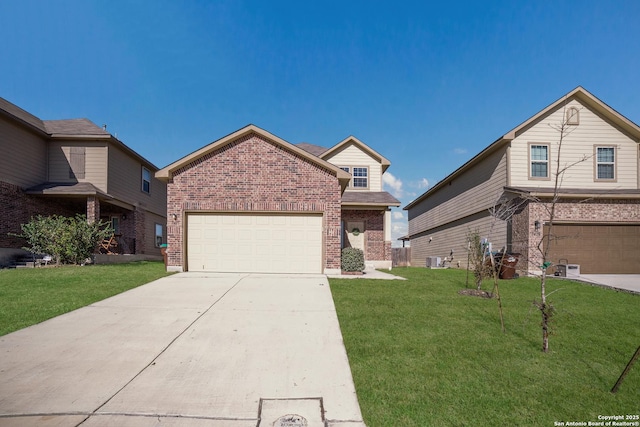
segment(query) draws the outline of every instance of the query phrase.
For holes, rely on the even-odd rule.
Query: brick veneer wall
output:
[[[342,218],[345,223],[352,221],[363,221],[365,224],[365,260],[374,260],[378,261],[387,260],[391,260],[391,242],[385,242],[384,237],[384,210],[377,211],[375,210],[342,210]]]
[[[571,221],[589,223],[607,222],[628,223],[635,223],[640,222],[640,200],[600,199],[561,199],[555,206],[555,221]],[[513,217],[512,226],[512,251],[521,253],[523,262],[519,263],[519,268],[526,270],[539,272],[539,267],[542,263],[542,258],[537,248],[538,244],[543,236],[544,225],[548,220],[551,203],[547,201],[540,202],[527,202],[523,210]],[[535,221],[540,221],[540,229],[535,231]]]
[[[340,269],[340,207],[341,191],[338,179],[333,173],[282,147],[263,139],[256,134],[243,137],[220,149],[206,155],[175,172],[167,188],[167,201],[168,265],[174,267],[184,266],[183,242],[185,211],[272,212],[324,212],[324,247],[325,268]],[[175,213],[177,220],[172,219]]]
[[[12,184],[0,181],[0,247],[7,248],[22,248],[26,243],[23,239],[8,235],[8,233],[12,233],[21,234],[21,229],[20,225],[28,222],[33,216],[40,215],[47,216],[55,214],[67,216],[72,216],[79,212],[84,213],[84,199],[80,212],[78,203],[63,202],[50,198],[38,197],[26,195],[20,187]]]

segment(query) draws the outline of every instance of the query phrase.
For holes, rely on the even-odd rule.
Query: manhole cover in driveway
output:
[[[311,398],[261,398],[258,414],[259,422],[257,427],[325,427],[324,411],[322,398],[309,397]]]
[[[303,416],[295,414],[289,414],[281,417],[276,420],[273,424],[274,427],[307,427],[308,425],[307,420]]]

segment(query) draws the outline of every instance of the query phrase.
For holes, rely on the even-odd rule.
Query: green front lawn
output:
[[[70,266],[29,269],[0,269],[0,336],[40,322],[136,287],[167,275],[163,262],[135,262],[137,263],[84,266]]]
[[[391,272],[410,280],[394,281],[355,279],[330,279],[331,287],[364,419],[368,426],[554,426],[554,422],[597,422],[599,415],[640,415],[640,362],[634,366],[616,395],[609,392],[640,343],[640,296],[558,279],[548,281],[548,292],[554,292],[549,298],[558,310],[553,322],[554,332],[550,339],[550,353],[541,353],[540,314],[531,302],[539,296],[539,281],[532,277],[500,282],[507,333],[501,333],[497,301],[457,294],[465,285],[465,271],[416,268],[399,268]],[[488,281],[484,289],[491,290],[492,286]]]

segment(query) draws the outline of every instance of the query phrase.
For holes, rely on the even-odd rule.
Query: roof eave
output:
[[[510,142],[510,140],[503,137],[498,139],[446,177],[437,183],[417,198],[405,206],[402,210],[408,210],[416,205],[444,186],[449,182],[485,158],[506,143]]]
[[[386,207],[384,208],[391,207],[399,207],[400,203],[378,203],[356,202],[342,202],[340,207],[353,207],[357,208],[368,207],[373,207],[377,208]]]
[[[275,143],[316,164],[335,173],[344,192],[348,183],[351,178],[350,174],[323,159],[308,152],[274,135],[269,132],[251,124],[217,140],[198,150],[159,170],[155,174],[156,178],[167,181],[170,180],[175,171],[202,157],[227,145],[243,137],[252,133],[256,134]]]

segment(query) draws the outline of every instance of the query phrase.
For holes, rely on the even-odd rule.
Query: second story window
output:
[[[143,167],[142,170],[142,186],[141,190],[145,193],[150,194],[151,177],[151,173],[147,168]]]
[[[616,180],[615,171],[615,147],[596,147],[596,180]]]
[[[549,145],[530,145],[530,178],[549,178]]]
[[[353,167],[353,178],[352,180],[353,184],[353,188],[368,188],[368,168],[364,167]]]

